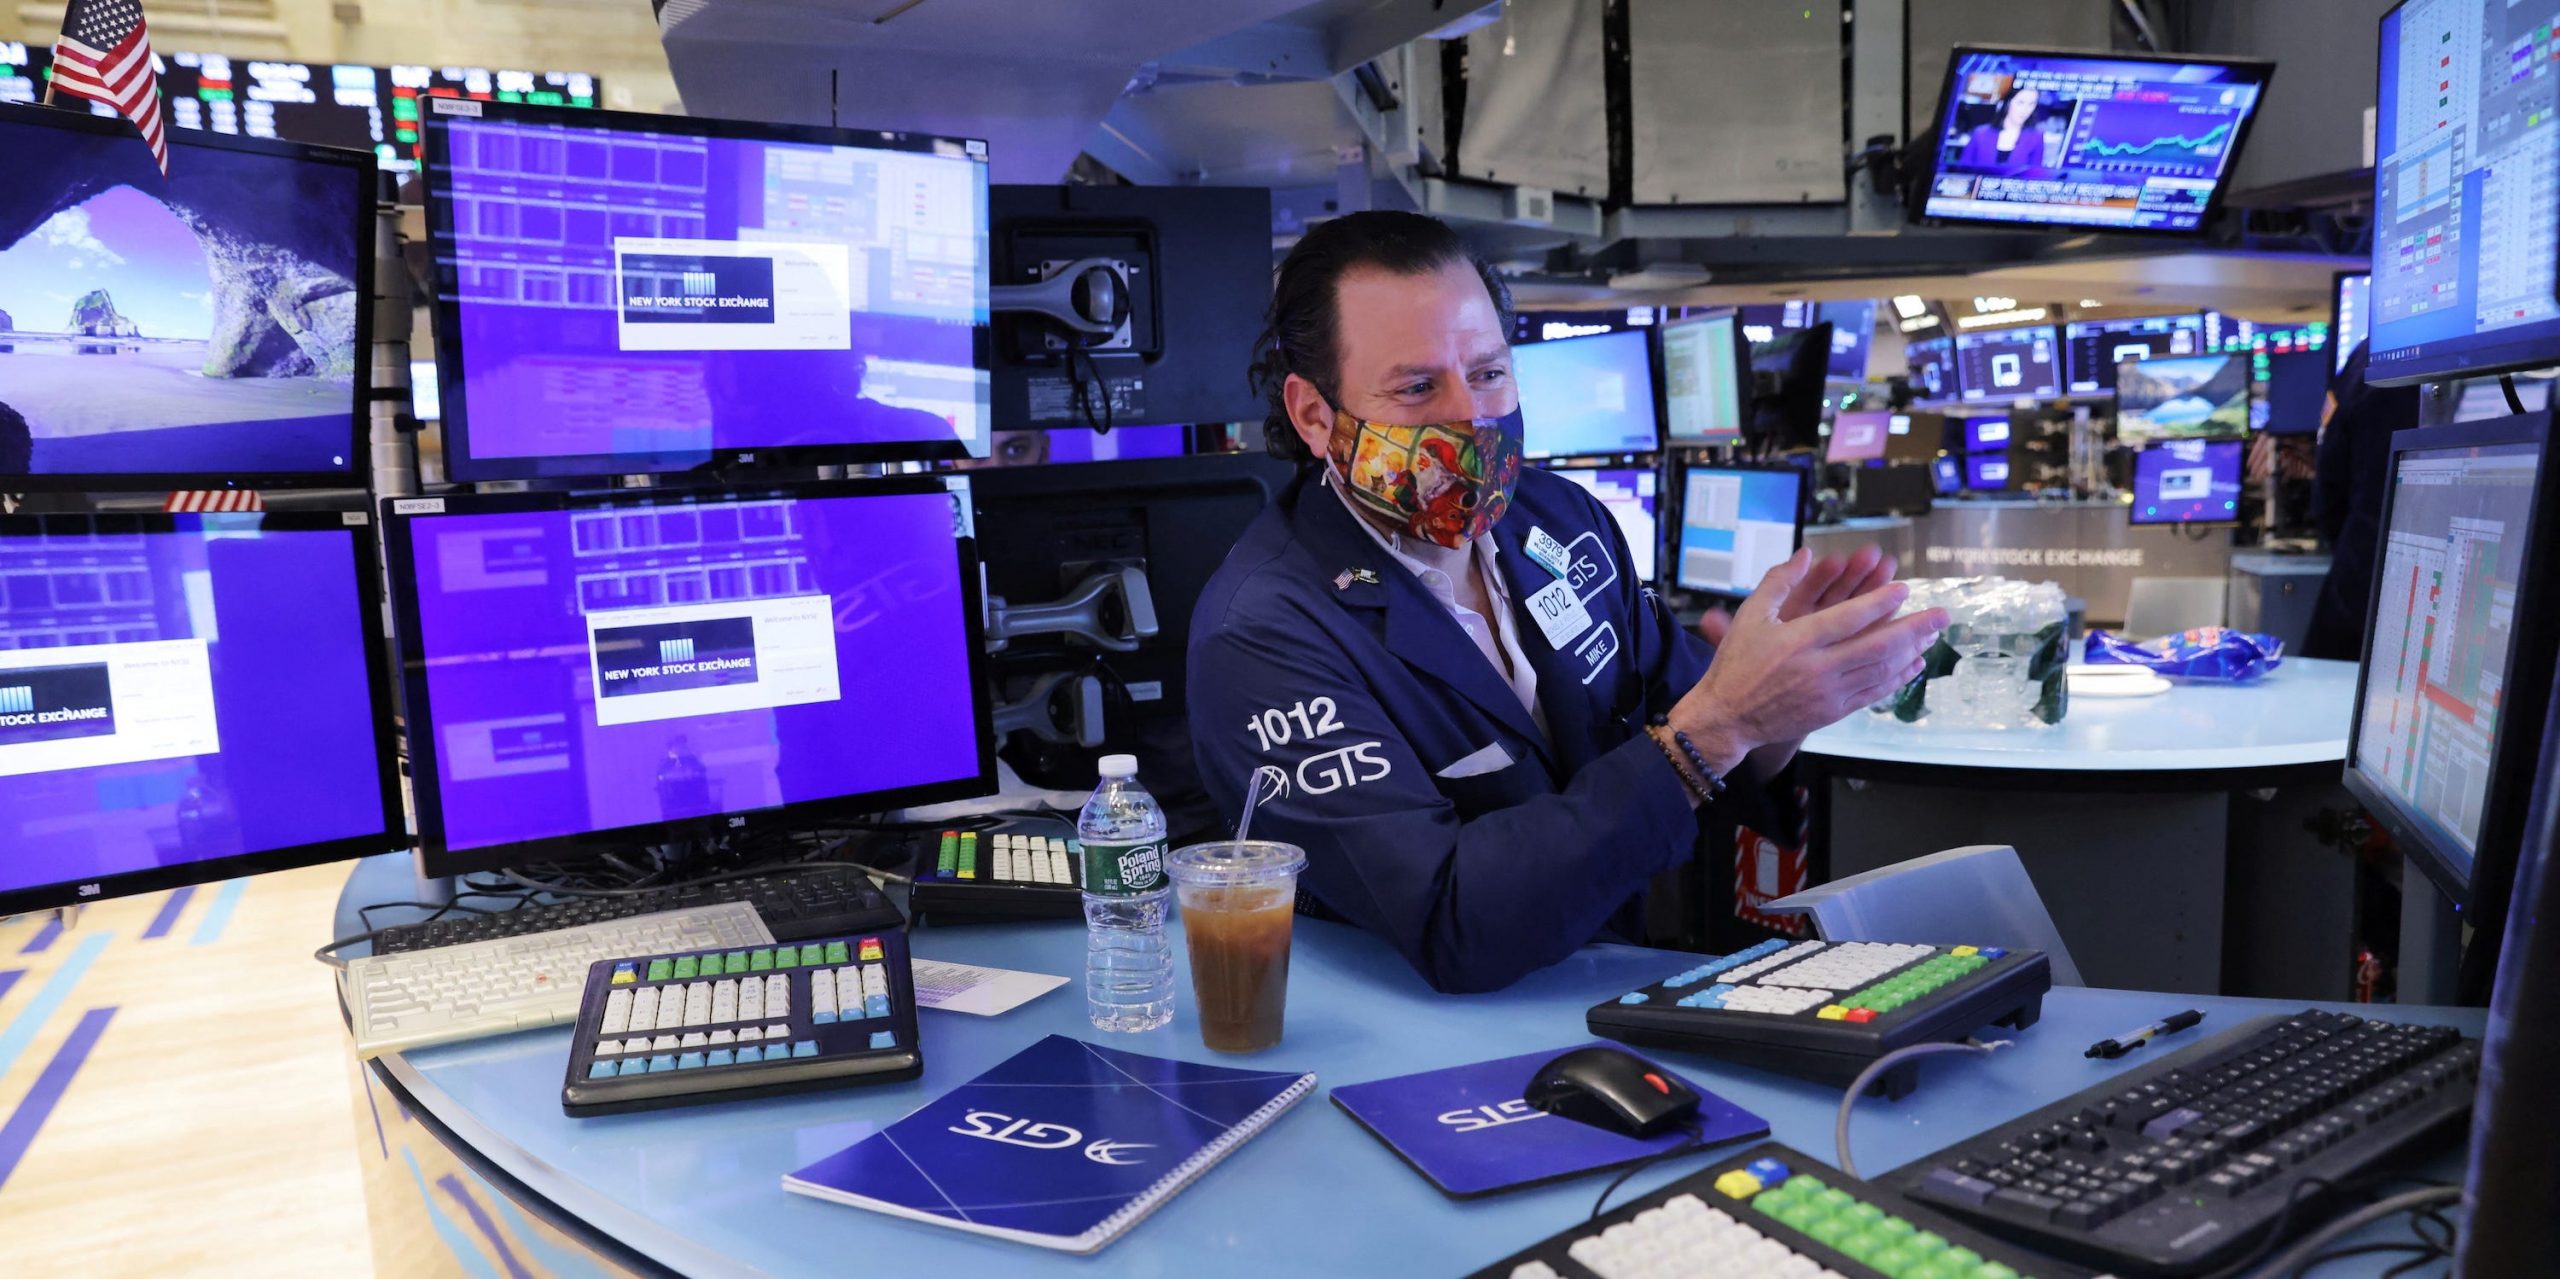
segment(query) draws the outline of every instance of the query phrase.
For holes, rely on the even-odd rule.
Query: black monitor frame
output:
[[[752,834],[899,808],[988,795],[996,789],[991,697],[985,674],[984,604],[974,535],[954,537],[963,601],[978,755],[976,776],[883,791],[788,802],[778,806],[457,850],[445,847],[434,714],[423,655],[413,650],[421,633],[413,520],[440,516],[699,505],[768,499],[804,500],[931,493],[949,496],[955,503],[955,529],[968,496],[935,476],[898,477],[771,486],[612,491],[580,494],[536,492],[383,499],[383,526],[404,697],[421,871],[434,877],[492,871],[543,861],[576,860],[646,844]]]
[[[2208,234],[2225,203],[2236,174],[2236,160],[2265,105],[2276,64],[2273,60],[2239,55],[2163,54],[1966,43],[1955,45],[1949,54],[1940,93],[1927,122],[1925,162],[1909,212],[1912,219],[1925,225],[1991,227],[2031,233],[2128,235],[2192,241]],[[2261,68],[2259,99],[2243,117],[2229,147],[2235,167],[2222,173],[2194,228],[2136,227],[1929,214],[1926,207],[1936,182],[1945,145],[1943,130],[1966,56],[1978,53],[2073,59]]]
[[[1706,448],[1738,445],[1749,431],[1752,412],[1750,345],[1744,336],[1740,311],[1732,308],[1706,310],[1661,323],[1653,343],[1657,385],[1658,438],[1661,449]],[[1734,429],[1715,438],[1677,436],[1671,431],[1667,383],[1667,335],[1673,328],[1705,325],[1722,319],[1727,326],[1735,395],[1728,407],[1733,410]]]
[[[385,829],[356,836],[142,869],[104,877],[0,891],[0,916],[363,857],[400,850],[409,844],[400,786],[397,724],[393,702],[389,642],[379,631],[383,579],[371,522],[360,512],[268,512],[208,517],[158,514],[66,516],[0,515],[0,538],[35,535],[49,520],[87,519],[103,530],[175,534],[180,520],[255,520],[263,531],[342,533],[352,542],[358,621],[361,631],[377,765],[377,793]]]
[[[1646,361],[1652,445],[1639,449],[1610,449],[1593,452],[1571,452],[1549,453],[1528,450],[1524,436],[1522,457],[1525,462],[1541,463],[1558,462],[1566,459],[1642,455],[1658,452],[1665,446],[1667,408],[1664,402],[1664,371],[1661,351],[1652,326],[1613,329],[1609,331],[1518,345],[1514,350],[1512,378],[1517,379],[1517,351],[1531,347],[1549,347],[1578,342],[1595,344],[1632,337],[1642,344]]]
[[[1679,490],[1676,521],[1664,519],[1665,503],[1657,502],[1657,523],[1664,531],[1664,548],[1670,553],[1667,561],[1657,563],[1657,579],[1693,596],[1716,600],[1737,600],[1747,597],[1752,587],[1746,584],[1740,591],[1728,592],[1690,585],[1681,577],[1678,565],[1686,522],[1687,490],[1691,474],[1701,471],[1774,473],[1786,474],[1795,478],[1793,549],[1803,549],[1808,500],[1815,478],[1806,468],[1788,463],[1694,462],[1674,468]]]
[[[2396,796],[2365,779],[2355,765],[2365,729],[2362,718],[2372,672],[2374,632],[2371,610],[2379,609],[2388,557],[2378,551],[2342,774],[2345,788],[2401,846],[2406,863],[2420,869],[2462,912],[2486,922],[2503,920],[2532,787],[2533,760],[2545,726],[2535,720],[2552,694],[2554,645],[2560,641],[2560,607],[2516,609],[2499,725],[2491,745],[2491,774],[2483,798],[2483,814],[2468,883],[2437,855],[2432,837]],[[2379,527],[2387,538],[2398,497],[2397,475],[2405,455],[2492,446],[2531,445],[2541,448],[2534,488],[2532,527],[2515,535],[2525,540],[2520,581],[2545,584],[2555,581],[2555,556],[2560,556],[2560,467],[2553,458],[2552,413],[2545,412],[2396,432],[2392,437],[2387,472],[2394,479],[2385,494]]]
[[[924,153],[956,145],[985,165],[984,140],[895,131],[872,131],[567,107],[462,100],[458,107],[437,107],[456,99],[427,99],[419,125],[427,156],[425,211],[434,297],[432,307],[446,472],[454,481],[532,480],[640,474],[716,475],[748,468],[767,472],[807,466],[966,459],[973,456],[964,441],[820,444],[708,449],[671,456],[635,453],[486,457],[472,454],[458,268],[455,262],[450,128],[453,120],[561,127],[578,131],[670,134],[710,139]],[[974,328],[971,357],[978,372],[992,374],[993,340],[991,317],[982,314]],[[991,400],[985,429],[990,442],[995,428]]]
[[[137,492],[179,490],[371,489],[371,425],[376,253],[382,192],[378,188],[378,165],[373,152],[172,128],[166,136],[172,173],[178,172],[188,150],[230,151],[342,167],[357,184],[356,224],[350,230],[354,245],[354,361],[348,429],[347,466],[342,470],[263,472],[103,472],[0,475],[0,492]],[[73,109],[0,103],[0,127],[16,124],[141,142],[131,122],[120,117],[104,117]]]

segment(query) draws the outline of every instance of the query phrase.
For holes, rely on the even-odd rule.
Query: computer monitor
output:
[[[1876,302],[1872,300],[1817,302],[1794,300],[1782,303],[1746,305],[1738,310],[1748,338],[1755,342],[1770,340],[1780,333],[1806,329],[1826,321],[1833,325],[1826,375],[1829,380],[1856,383],[1866,381],[1869,350],[1875,330]]]
[[[1995,492],[2011,490],[2019,486],[2011,460],[2005,452],[1968,455],[1964,460],[1964,490],[1971,492]]]
[[[2139,451],[2135,460],[2129,521],[2135,525],[2225,525],[2238,523],[2242,484],[2243,442],[2234,440],[2166,440]]]
[[[1825,402],[1831,324],[1820,320],[1810,328],[1777,333],[1770,341],[1753,343],[1751,357],[1755,392],[1746,441],[1779,449],[1817,449],[1821,446],[1820,425]]]
[[[1801,542],[1805,473],[1789,465],[1764,468],[1691,466],[1685,470],[1675,583],[1687,590],[1728,597],[1748,595],[1767,572],[1793,555]]]
[[[1542,458],[1650,452],[1659,446],[1658,423],[1649,336],[1640,328],[1515,346],[1512,363],[1524,422],[1526,457]]]
[[[984,456],[989,442],[987,170],[983,143],[938,137],[480,102],[434,99],[425,124],[429,160],[427,217],[437,286],[435,317],[448,471],[458,481]]]
[[[1943,497],[1956,496],[1963,488],[1963,478],[1962,464],[1958,458],[1950,456],[1940,456],[1931,463],[1935,495]]]
[[[2055,328],[2049,325],[1961,332],[1954,339],[1963,399],[1969,402],[2004,402],[2019,399],[2048,399],[2059,395],[2062,358]]]
[[[1888,415],[1884,457],[1887,462],[1926,465],[1936,459],[1942,447],[1946,425],[1944,416],[1936,412],[1907,412]]]
[[[2340,272],[2334,278],[2330,327],[2332,371],[2342,371],[2356,348],[2367,340],[2370,317],[2370,289],[2371,275],[2367,272]]]
[[[2164,438],[2233,438],[2245,435],[2250,425],[2252,389],[2251,359],[2245,353],[2130,361],[2118,366],[2117,435],[2120,443],[2137,447]]]
[[[372,525],[340,514],[264,514],[0,517],[0,915],[389,851],[406,844]]]
[[[1912,340],[1906,344],[1909,380],[1915,400],[1923,403],[1940,404],[1959,401],[1965,398],[1951,337],[1936,337]]]
[[[435,363],[431,360],[411,360],[409,370],[412,410],[414,418],[421,423],[440,421],[442,416],[440,396]]]
[[[1615,519],[1626,541],[1639,580],[1650,583],[1655,579],[1660,538],[1657,516],[1657,474],[1650,468],[1575,468],[1553,468],[1556,474],[1586,489],[1606,507]]]
[[[1924,216],[1942,221],[2187,234],[2201,232],[2216,209],[2275,64],[2245,58],[2165,56],[1960,46],[1952,51],[1935,121]]]
[[[1674,447],[1702,447],[1738,442],[1747,419],[1749,396],[1747,357],[1734,312],[1685,317],[1660,327],[1667,442]]]
[[[1993,414],[1969,414],[1964,417],[1962,425],[1964,451],[1969,454],[2007,451],[2012,437],[2012,424],[2008,413]]]
[[[2554,252],[2560,241],[2560,185],[2549,177],[2560,156],[2553,129],[2537,127],[2547,109],[2548,61],[2531,51],[2547,39],[2551,15],[2493,0],[2406,0],[2380,20],[2376,125],[2367,382],[2387,386],[2560,364],[2560,302],[2554,298]]]
[[[192,132],[169,136],[166,179],[128,122],[59,109],[0,104],[0,156],[7,156],[8,209],[0,219],[0,491],[365,487],[377,182],[371,154]]]
[[[1826,460],[1835,463],[1857,464],[1882,460],[1886,454],[1889,434],[1894,420],[1900,417],[1905,434],[1909,432],[1909,416],[1886,411],[1843,410],[1835,415],[1828,440]]]
[[[2265,356],[2266,375],[2261,403],[2264,410],[2263,430],[2276,435],[2307,435],[2317,433],[2334,371],[2326,349],[2291,351]]]
[[[2117,368],[2124,361],[2200,354],[2203,348],[2203,316],[2190,314],[2073,322],[2066,327],[2066,387],[2071,395],[2113,395]]]
[[[979,577],[962,498],[932,477],[907,477],[770,489],[704,489],[624,495],[511,494],[387,500],[386,527],[422,858],[427,874],[453,875],[654,843],[754,832],[816,815],[854,813],[986,794],[994,788],[989,707],[983,673]]]
[[[2345,786],[2392,835],[2408,860],[2483,928],[2503,918],[2508,883],[2532,786],[2560,619],[2560,599],[2554,599],[2555,501],[2548,412],[2399,432],[2392,437],[2380,548],[2349,744]]]

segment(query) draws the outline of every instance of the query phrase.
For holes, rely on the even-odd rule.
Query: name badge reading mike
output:
[[[1570,574],[1571,556],[1565,545],[1541,528],[1532,529],[1523,547],[1526,554],[1556,577],[1563,578]]]
[[[1542,630],[1551,648],[1562,651],[1591,628],[1592,618],[1568,581],[1558,580],[1527,597],[1527,610]]]

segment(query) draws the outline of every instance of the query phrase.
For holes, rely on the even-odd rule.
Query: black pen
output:
[[[2083,1055],[2092,1058],[2114,1059],[2139,1048],[2153,1038],[2189,1028],[2201,1022],[2205,1015],[2202,1011],[2193,1009],[2177,1013],[2117,1037],[2100,1041],[2090,1046]]]

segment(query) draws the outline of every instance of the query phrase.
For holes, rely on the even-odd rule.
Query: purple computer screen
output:
[[[446,419],[463,421],[456,476],[666,469],[699,464],[717,450],[959,443],[986,453],[990,382],[979,355],[988,313],[986,165],[955,142],[928,150],[889,150],[460,118],[442,119],[451,159],[431,180],[439,212],[438,265],[453,294],[449,314],[460,355],[446,351]]]
[[[2236,523],[2243,486],[2243,442],[2237,441],[2164,440],[2135,454],[2134,498],[2129,517],[2134,524],[2202,523]]]
[[[133,138],[48,125],[41,114],[0,118],[0,155],[8,158],[8,207],[0,213],[0,475],[356,475],[359,370],[370,356],[359,345],[360,255],[371,252],[369,171],[356,163],[239,151],[173,138],[165,179]]]
[[[370,529],[274,530],[258,515],[179,515],[147,532],[134,522],[61,516],[11,522],[0,537],[0,893],[383,833],[397,822],[386,819],[366,645],[379,620],[353,542]]]
[[[639,826],[979,777],[980,754],[967,616],[951,496],[936,492],[613,506],[418,517],[410,526],[417,624],[403,660],[424,665],[428,707],[410,730],[430,737],[443,848],[457,850]]]

